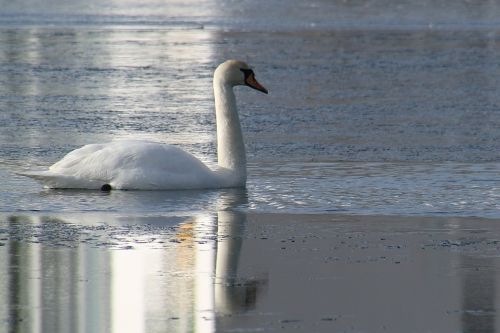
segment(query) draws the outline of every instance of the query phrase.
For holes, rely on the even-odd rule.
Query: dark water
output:
[[[0,271],[0,332],[329,332],[333,331],[408,332],[495,332],[496,293],[500,200],[500,6],[495,2],[443,1],[439,2],[349,1],[129,1],[113,2],[89,1],[0,1],[0,255],[6,264]],[[22,170],[46,168],[71,150],[85,144],[118,139],[145,139],[179,145],[213,166],[215,162],[215,124],[211,81],[214,68],[229,57],[248,61],[270,93],[268,97],[240,87],[236,90],[249,161],[249,184],[245,191],[121,192],[63,191],[47,190],[32,180],[15,174]]]

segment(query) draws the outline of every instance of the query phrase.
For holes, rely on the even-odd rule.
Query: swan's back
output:
[[[84,146],[69,153],[62,159],[50,167],[49,171],[31,175],[32,177],[45,181],[46,185],[53,188],[87,188],[91,189],[98,188],[105,184],[110,184],[112,188],[119,189],[184,189],[213,187],[217,185],[217,175],[192,155],[174,146],[144,141],[116,141],[105,144],[92,144]]]

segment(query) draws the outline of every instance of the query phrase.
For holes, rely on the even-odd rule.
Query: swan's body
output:
[[[48,171],[39,172],[27,175],[40,180],[49,188],[71,188],[100,189],[108,183],[113,189],[139,189],[143,190],[168,189],[192,189],[222,187],[240,186],[240,184],[231,183],[229,174],[224,177],[224,173],[219,170],[212,171],[204,164],[192,155],[175,146],[144,141],[115,141],[104,144],[91,144],[75,150],[66,155],[63,159],[51,166]]]
[[[244,187],[246,182],[246,156],[233,88],[237,85],[246,85],[266,93],[268,91],[256,81],[252,70],[244,62],[229,60],[220,65],[214,73],[214,87],[217,128],[217,141],[218,167],[213,171],[192,155],[175,146],[145,141],[115,141],[103,144],[90,144],[69,153],[62,159],[50,167],[47,171],[26,173],[25,175],[41,181],[49,188],[110,189],[168,190],[183,189],[199,189],[233,187]]]

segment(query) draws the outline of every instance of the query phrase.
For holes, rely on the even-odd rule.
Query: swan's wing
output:
[[[75,168],[81,168],[82,164],[85,163],[87,158],[98,152],[103,150],[108,144],[89,144],[74,150],[65,155],[62,159],[51,166],[49,170],[56,173],[60,172],[64,172],[66,170],[71,170]]]
[[[70,152],[62,159],[50,167],[48,171],[24,174],[30,177],[40,180],[49,187],[68,188],[99,188],[105,184],[111,184],[112,188],[131,189],[172,189],[210,187],[214,185],[215,177],[214,173],[200,161],[192,155],[178,148],[173,146],[143,141],[115,141],[105,144],[96,144],[88,145]]]

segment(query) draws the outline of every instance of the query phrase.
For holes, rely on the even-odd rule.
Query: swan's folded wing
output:
[[[219,178],[210,169],[197,158],[177,147],[144,141],[116,141],[106,144],[95,144],[82,147],[69,153],[59,161],[50,167],[48,171],[28,172],[22,175],[39,180],[48,188],[66,188],[99,189],[105,184],[109,184],[113,189],[140,189],[144,190],[157,189],[179,189],[210,188],[217,187]]]

